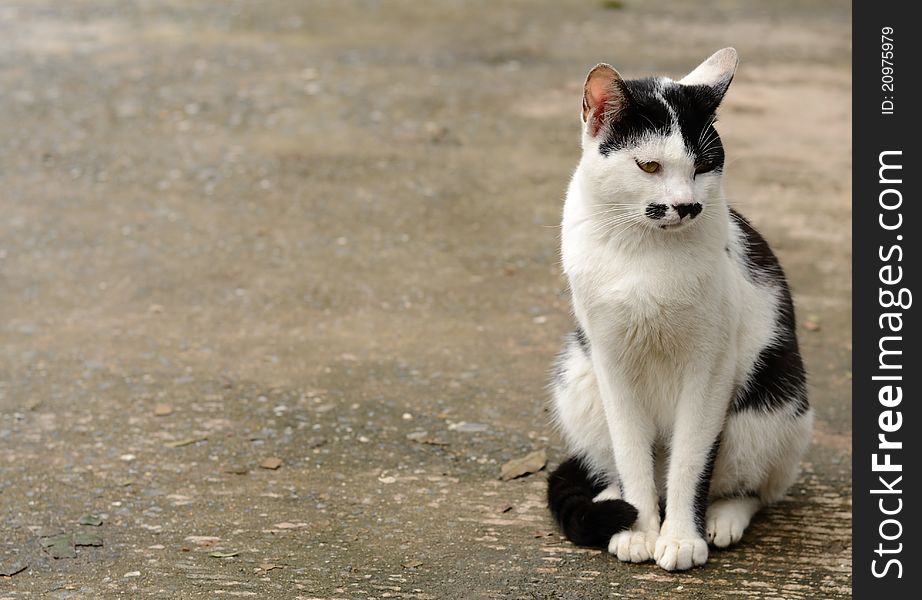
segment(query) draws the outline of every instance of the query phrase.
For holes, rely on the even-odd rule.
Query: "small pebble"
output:
[[[270,457],[265,459],[261,462],[259,466],[264,469],[275,470],[279,468],[283,463],[282,459],[277,457]]]

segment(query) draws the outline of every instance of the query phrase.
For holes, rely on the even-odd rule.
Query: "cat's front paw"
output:
[[[613,535],[609,543],[608,549],[609,553],[615,555],[620,561],[637,563],[647,561],[652,558],[656,545],[658,530],[642,531],[627,530]]]
[[[696,536],[682,537],[661,534],[658,538],[655,545],[654,558],[659,566],[667,571],[686,570],[694,566],[699,566],[706,563],[708,556],[708,544],[703,538]]]

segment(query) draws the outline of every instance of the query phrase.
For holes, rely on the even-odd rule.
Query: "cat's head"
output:
[[[738,61],[737,52],[731,47],[716,52],[678,82],[665,77],[625,80],[608,64],[600,64],[591,70],[584,86],[583,109],[583,156],[580,169],[587,178],[599,210],[609,210],[601,215],[614,223],[631,223],[659,230],[681,230],[705,219],[700,215],[722,200],[721,175],[724,163],[723,147],[714,125],[717,109],[733,78]]]

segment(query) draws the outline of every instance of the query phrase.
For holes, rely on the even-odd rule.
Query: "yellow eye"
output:
[[[647,162],[643,162],[636,160],[635,161],[638,167],[642,170],[647,173],[656,173],[661,167],[660,163],[653,161]]]

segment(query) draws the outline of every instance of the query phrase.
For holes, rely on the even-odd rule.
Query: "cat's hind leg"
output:
[[[719,548],[724,548],[739,541],[751,520],[762,504],[759,498],[751,496],[720,499],[715,501],[708,507],[706,517],[706,538],[708,542]]]
[[[723,548],[739,541],[752,518],[761,507],[780,501],[798,477],[800,462],[811,439],[813,413],[811,409],[801,410],[794,402],[775,410],[746,410],[733,413],[729,416],[724,431],[710,486],[710,503],[705,518],[706,540],[716,547]]]

